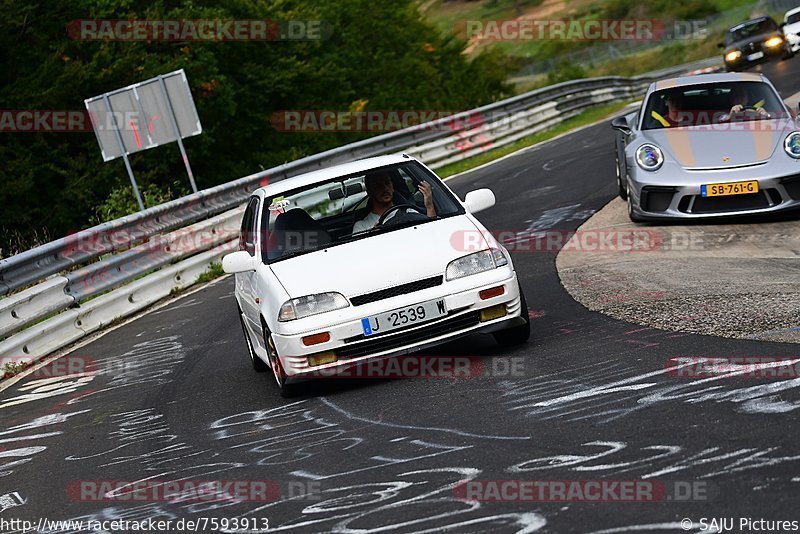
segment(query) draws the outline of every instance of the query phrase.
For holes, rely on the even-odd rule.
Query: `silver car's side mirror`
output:
[[[468,211],[473,214],[484,210],[494,206],[496,201],[494,193],[489,189],[479,189],[467,193],[465,197],[464,203]]]
[[[237,251],[223,256],[222,265],[224,272],[229,274],[249,272],[255,270],[255,258],[245,251]]]
[[[611,123],[612,128],[621,132],[626,135],[630,135],[632,131],[627,121],[624,116],[614,118]]]

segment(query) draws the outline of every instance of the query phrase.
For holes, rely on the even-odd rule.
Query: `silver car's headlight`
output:
[[[657,146],[650,144],[645,144],[636,149],[636,161],[641,168],[648,171],[654,171],[659,169],[663,163],[664,159],[663,154]]]
[[[504,253],[499,249],[495,248],[491,248],[474,253],[454,260],[448,264],[446,271],[446,278],[448,281],[491,270],[508,264],[508,260]]]
[[[800,132],[791,132],[786,138],[784,142],[784,149],[789,156],[796,159],[800,159]]]
[[[315,294],[292,299],[284,303],[280,309],[278,320],[282,322],[289,321],[343,308],[348,307],[349,303],[345,297],[341,294],[336,292]]]

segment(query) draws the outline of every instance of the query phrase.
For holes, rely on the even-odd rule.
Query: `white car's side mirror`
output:
[[[249,272],[255,270],[255,258],[245,251],[237,251],[226,255],[222,260],[222,265],[224,272],[229,274]]]
[[[496,201],[494,193],[489,189],[479,189],[467,193],[465,197],[464,203],[467,209],[470,213],[474,214],[492,207],[494,206]]]

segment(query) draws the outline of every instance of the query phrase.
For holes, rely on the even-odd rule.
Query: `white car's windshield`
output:
[[[780,118],[786,118],[786,112],[774,90],[766,83],[754,81],[752,82],[734,82],[684,86],[656,91],[650,95],[643,119],[643,130],[674,127],[701,126],[735,122]]]
[[[463,208],[438,178],[415,161],[375,169],[300,188],[266,200],[261,222],[262,261],[268,263],[342,243],[370,237],[375,234],[464,213]]]

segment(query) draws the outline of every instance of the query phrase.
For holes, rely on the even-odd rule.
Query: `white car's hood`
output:
[[[661,148],[667,158],[677,161],[684,168],[703,167],[719,168],[746,165],[768,160],[782,143],[788,132],[785,128],[782,120],[765,120],[764,121],[742,122],[726,125],[646,130],[643,137]]]
[[[447,265],[452,260],[489,246],[483,236],[467,216],[462,215],[443,219],[368,237],[270,264],[272,270],[292,298],[323,292],[336,291],[350,297],[437,275],[443,275]]]
[[[783,30],[786,35],[791,34],[789,33],[797,35],[800,34],[800,22],[796,22],[796,23],[786,25]]]

